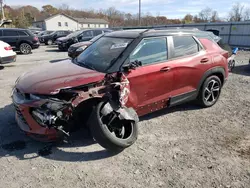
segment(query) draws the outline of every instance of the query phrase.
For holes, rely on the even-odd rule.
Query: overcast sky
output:
[[[205,7],[209,7],[213,9],[218,11],[220,17],[225,17],[227,16],[231,6],[233,4],[238,1],[232,0],[213,0],[215,1],[207,0],[141,0],[142,4],[142,12],[145,13],[149,12],[153,15],[161,15],[166,16],[169,18],[182,18],[188,13],[192,14],[196,14]],[[120,10],[125,12],[136,13],[138,12],[138,0],[72,0],[61,0],[63,1],[53,0],[4,0],[4,3],[10,5],[30,5],[35,6],[39,8],[43,5],[50,4],[57,7],[64,3],[68,5],[72,8],[79,9],[96,9],[107,8],[113,6]],[[241,3],[250,8],[250,0],[241,1]]]

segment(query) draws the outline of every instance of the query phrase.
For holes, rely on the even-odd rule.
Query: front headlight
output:
[[[76,50],[77,52],[81,52],[85,50],[87,46],[83,46],[81,47]]]

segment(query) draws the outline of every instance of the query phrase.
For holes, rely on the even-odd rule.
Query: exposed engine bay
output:
[[[74,110],[83,103],[91,99],[96,99],[96,102],[101,101],[106,101],[106,104],[102,110],[106,116],[114,111],[118,116],[120,120],[124,120],[133,121],[137,123],[139,121],[136,112],[133,110],[128,110],[125,105],[126,105],[130,91],[129,85],[129,81],[123,73],[115,73],[113,74],[107,74],[102,82],[88,84],[83,86],[79,86],[72,88],[68,87],[59,89],[57,93],[53,93],[53,95],[37,95],[29,94],[29,100],[35,101],[30,109],[30,113],[36,122],[41,126],[46,127],[50,129],[53,128],[63,133],[64,135],[69,136],[73,125],[74,115]],[[82,108],[89,108],[89,106],[84,107],[84,104]],[[89,112],[93,109],[88,109]],[[88,116],[83,118],[89,118]]]

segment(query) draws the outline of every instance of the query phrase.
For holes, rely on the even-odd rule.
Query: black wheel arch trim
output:
[[[215,67],[211,69],[210,69],[204,73],[204,74],[201,79],[197,88],[198,92],[199,91],[203,84],[206,79],[207,78],[212,75],[218,74],[219,73],[223,75],[222,85],[223,85],[225,81],[226,73],[224,67]]]

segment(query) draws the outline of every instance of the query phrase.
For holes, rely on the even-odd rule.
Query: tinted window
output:
[[[28,34],[26,32],[22,31],[18,31],[19,36],[28,36]]]
[[[81,36],[82,37],[92,37],[93,36],[92,31],[86,31],[82,33]]]
[[[142,62],[142,65],[152,64],[158,62],[167,60],[167,39],[165,38],[153,38],[151,39],[144,39],[135,49],[130,56],[130,62],[137,60]]]
[[[183,56],[190,55],[197,53],[199,51],[199,47],[195,40],[194,41],[193,37],[187,36],[174,36],[173,38],[174,48],[173,57],[175,58]]]
[[[18,35],[17,31],[11,30],[3,30],[3,36],[18,36]]]
[[[94,30],[94,36],[96,36],[102,34],[102,30]]]

